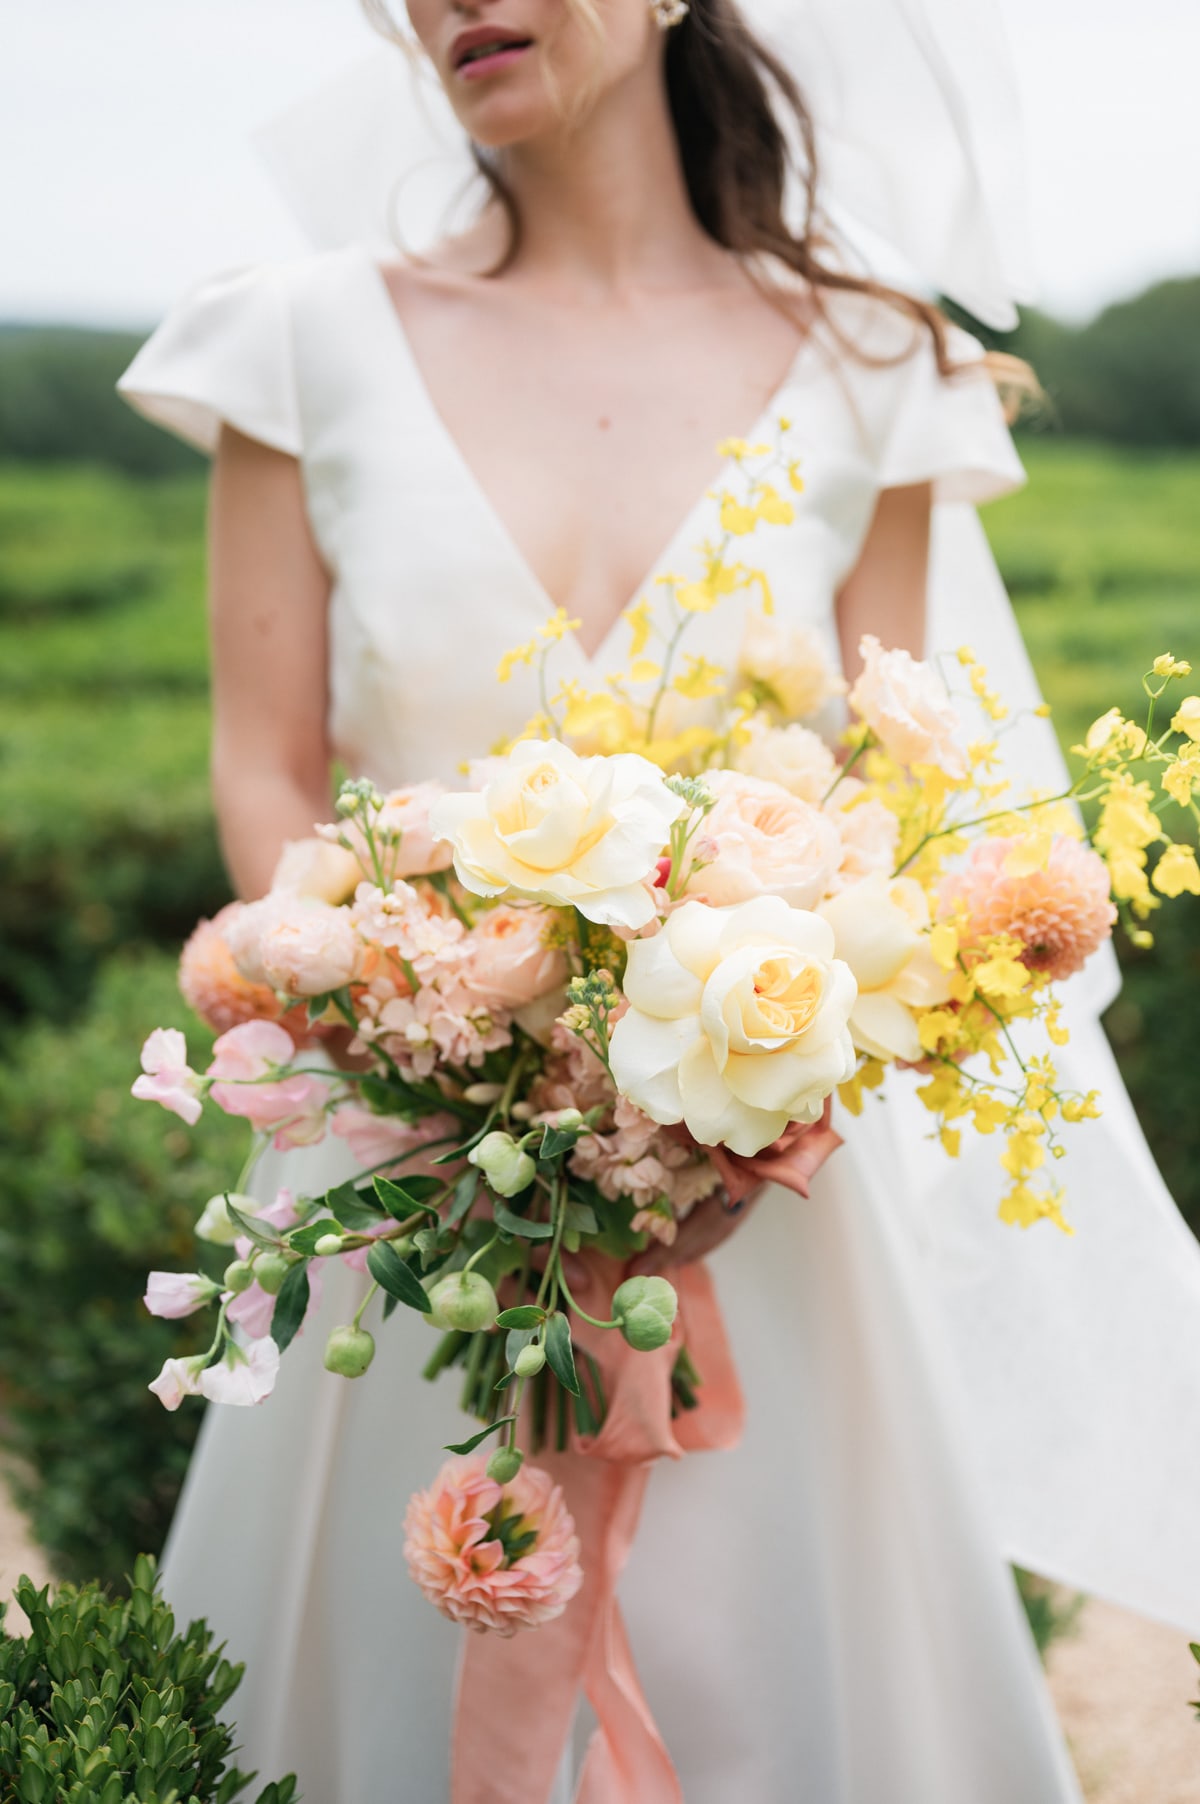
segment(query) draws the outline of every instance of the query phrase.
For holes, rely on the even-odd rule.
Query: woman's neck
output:
[[[651,289],[677,289],[710,281],[727,260],[703,230],[692,211],[659,66],[649,62],[594,105],[580,124],[556,134],[552,141],[527,142],[512,147],[501,156],[501,172],[515,199],[521,219],[521,237],[511,274],[573,302],[604,303]]]

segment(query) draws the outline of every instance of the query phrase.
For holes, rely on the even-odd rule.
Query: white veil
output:
[[[1075,1131],[1067,1168],[1076,1236],[1068,1240],[1046,1225],[1025,1233],[998,1224],[996,1145],[985,1140],[953,1165],[927,1146],[928,1119],[911,1097],[895,1094],[915,1227],[964,1379],[1002,1547],[1014,1561],[1194,1631],[1200,1631],[1200,1540],[1194,1520],[1200,1493],[1200,1252],[1166,1192],[1137,1126],[1097,1017],[1116,990],[1116,962],[1106,950],[1068,990],[1074,1040],[1061,1059],[1066,1083],[1102,1091],[1104,1119]],[[989,326],[1011,328],[1029,283],[1019,104],[998,14],[990,0],[742,0],[751,24],[795,75],[816,122],[827,213],[877,272],[956,300]],[[383,48],[345,70],[260,130],[256,140],[299,223],[318,249],[358,241],[386,250],[429,243],[473,174],[466,144],[435,80],[394,48]],[[935,509],[929,636],[931,645],[973,644],[1011,705],[1030,710],[1008,744],[1014,777],[1056,787],[1063,767],[1051,727],[1031,714],[1040,697],[1008,599],[973,508],[953,503]]]

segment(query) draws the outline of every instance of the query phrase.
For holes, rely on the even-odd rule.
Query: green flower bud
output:
[[[669,1339],[678,1308],[678,1297],[673,1287],[666,1279],[656,1276],[638,1276],[625,1280],[613,1296],[613,1313],[628,1344],[640,1351],[653,1351],[665,1345]]]
[[[213,1244],[232,1246],[240,1233],[229,1217],[224,1193],[209,1198],[196,1224],[195,1231],[196,1236]],[[260,1199],[241,1193],[232,1193],[230,1199],[243,1215],[253,1218],[262,1206]]]
[[[324,1367],[332,1373],[348,1378],[357,1378],[367,1371],[374,1357],[375,1343],[371,1333],[350,1325],[335,1328],[329,1337],[324,1356]]]
[[[291,1262],[279,1253],[261,1253],[255,1261],[253,1267],[253,1274],[262,1289],[270,1295],[277,1295],[289,1270]]]
[[[516,1477],[523,1463],[524,1455],[519,1449],[505,1446],[500,1448],[491,1456],[486,1469],[487,1475],[502,1486]]]
[[[493,1286],[479,1272],[454,1272],[438,1280],[429,1291],[430,1317],[435,1327],[444,1330],[456,1330],[469,1333],[489,1328],[500,1309]]]
[[[519,1351],[513,1365],[513,1369],[519,1378],[529,1378],[537,1375],[546,1365],[546,1356],[543,1347],[538,1344],[529,1344]]]
[[[237,1295],[247,1290],[254,1280],[254,1272],[248,1261],[236,1260],[228,1265],[223,1275],[223,1287]]]
[[[328,1233],[320,1237],[315,1244],[315,1254],[319,1257],[333,1257],[342,1251],[344,1243],[343,1236],[337,1233]]]
[[[477,1167],[497,1194],[506,1198],[517,1195],[531,1183],[536,1173],[535,1161],[510,1135],[501,1130],[493,1130],[468,1154],[468,1161]]]
[[[557,1130],[567,1131],[584,1126],[584,1115],[576,1108],[567,1107],[557,1112],[553,1125]]]

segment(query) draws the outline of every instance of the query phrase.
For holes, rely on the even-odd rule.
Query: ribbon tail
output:
[[[616,1584],[632,1547],[650,1467],[610,1467],[612,1492],[605,1550],[604,1600],[585,1674],[585,1690],[597,1718],[597,1727],[590,1741],[575,1804],[684,1804],[681,1785],[640,1685],[616,1595]]]

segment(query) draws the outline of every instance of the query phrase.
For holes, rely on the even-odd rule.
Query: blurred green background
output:
[[[177,947],[197,918],[226,899],[208,799],[202,461],[135,418],[111,392],[138,340],[77,330],[0,328],[0,1317],[3,1321],[0,1428],[37,1533],[62,1574],[119,1579],[139,1550],[159,1547],[199,1417],[195,1409],[167,1416],[144,1387],[161,1358],[187,1344],[188,1324],[152,1322],[139,1305],[147,1265],[191,1264],[189,1227],[201,1203],[233,1170],[242,1137],[215,1114],[193,1132],[128,1098],[141,1038],[153,1024],[177,1023],[204,1049],[173,988]],[[1140,672],[1163,649],[1200,661],[1200,280],[1166,283],[1074,330],[1032,314],[1012,347],[1031,355],[1050,394],[1050,412],[1021,438],[1031,485],[984,515],[1063,738],[1069,743],[1111,702],[1138,709]],[[1123,954],[1127,983],[1107,1022],[1147,1133],[1181,1206],[1200,1230],[1200,1112],[1195,1111],[1191,1022],[1200,976],[1200,909],[1187,897],[1162,914],[1153,951]]]

